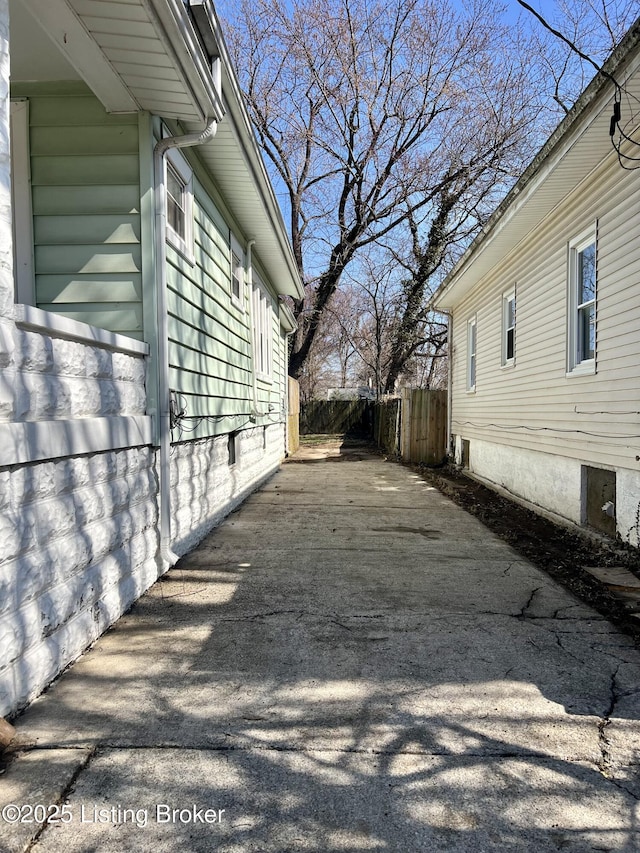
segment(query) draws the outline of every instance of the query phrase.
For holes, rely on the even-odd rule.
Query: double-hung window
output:
[[[596,294],[597,276],[596,253],[596,230],[594,226],[569,243],[568,277],[568,372],[574,374],[595,373],[596,327]]]
[[[272,352],[273,320],[272,299],[254,272],[253,303],[254,349],[255,368],[257,376],[268,381],[272,378]]]
[[[467,391],[475,391],[476,385],[476,374],[477,322],[475,316],[468,321],[467,330]]]
[[[515,290],[503,295],[502,300],[502,351],[501,362],[503,366],[512,366],[515,362],[515,333],[516,311],[516,301]]]
[[[176,248],[190,263],[194,263],[193,230],[193,186],[192,171],[183,155],[176,149],[168,151],[166,162],[166,200],[167,242]]]

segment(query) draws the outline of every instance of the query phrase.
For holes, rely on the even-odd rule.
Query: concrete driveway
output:
[[[0,800],[20,807],[5,809],[0,834],[2,850],[67,851],[320,851],[553,851],[640,851],[640,653],[632,641],[557,585],[411,471],[360,450],[333,448],[304,450],[163,579],[16,723],[23,748],[0,781]],[[49,824],[24,822],[35,803],[48,807]]]

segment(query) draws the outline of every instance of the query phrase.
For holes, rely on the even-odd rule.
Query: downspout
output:
[[[254,303],[253,285],[252,264],[252,248],[256,241],[253,238],[246,243],[246,258],[247,284],[249,292],[249,310],[251,345],[251,369],[252,391],[252,406],[251,415],[257,417],[262,413],[258,413],[257,388],[256,354],[255,335],[255,326]]]
[[[452,452],[452,413],[453,391],[452,387],[453,371],[453,357],[452,334],[452,316],[451,312],[443,312],[447,318],[447,347],[448,369],[448,381],[447,388],[448,392],[447,401],[447,454],[450,458]],[[453,452],[455,455],[455,447]]]
[[[168,322],[166,290],[167,283],[166,264],[165,154],[171,149],[189,147],[201,144],[214,137],[217,129],[217,120],[212,119],[202,132],[161,139],[154,148],[155,210],[155,223],[156,263],[155,267],[158,340],[158,425],[160,452],[159,479],[160,503],[160,553],[164,571],[174,565],[179,558],[171,549],[171,513],[170,458],[171,429],[170,414]]]

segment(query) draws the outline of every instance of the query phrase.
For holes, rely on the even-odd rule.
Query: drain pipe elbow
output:
[[[165,156],[169,150],[190,147],[205,143],[214,137],[218,124],[217,120],[210,120],[205,128],[200,132],[160,139],[155,146],[153,155],[155,191],[155,234],[156,258],[155,271],[156,283],[158,375],[158,419],[157,438],[160,454],[159,476],[160,554],[163,573],[180,559],[171,548],[171,498],[170,465],[171,428],[170,413],[169,366],[166,261],[166,216],[165,193]]]

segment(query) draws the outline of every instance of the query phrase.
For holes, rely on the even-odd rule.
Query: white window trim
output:
[[[592,244],[595,244],[596,272],[596,282],[594,298],[594,323],[598,323],[596,313],[598,281],[597,271],[598,265],[597,222],[596,222],[569,242],[568,247],[567,272],[567,285],[568,289],[567,304],[567,377],[590,375],[596,374],[596,364],[595,347],[597,343],[597,338],[594,347],[594,358],[578,361],[578,316],[577,289],[578,285],[577,268],[577,260],[579,253]]]
[[[477,318],[475,315],[467,321],[467,347],[466,370],[466,385],[468,393],[475,393],[477,380]],[[473,350],[472,347],[472,336],[473,338]],[[473,370],[472,367],[472,359],[473,361]],[[472,372],[473,374],[473,382],[472,379]]]
[[[246,287],[247,276],[246,263],[246,255],[244,250],[238,240],[232,235],[230,235],[230,251],[229,255],[230,261],[230,278],[229,282],[231,302],[237,307],[244,311],[245,309]],[[238,260],[237,272],[240,282],[240,291],[239,296],[235,296],[233,287],[234,267],[234,255]]]
[[[29,132],[29,100],[24,100],[11,101],[10,124],[11,148],[13,242],[15,301],[20,304],[35,305],[35,275],[30,159]]]
[[[253,339],[255,372],[258,379],[267,382],[273,382],[273,299],[254,270],[253,275]],[[266,370],[262,367],[266,361]]]
[[[186,159],[178,149],[169,149],[165,161],[165,213],[167,213],[168,201],[167,171],[170,165],[184,186],[185,198],[185,235],[178,234],[170,224],[168,214],[166,218],[166,241],[175,248],[191,265],[195,265],[193,218],[194,220],[193,201],[193,172]]]
[[[501,366],[504,368],[511,368],[515,366],[516,328],[516,292],[515,287],[502,295],[502,309],[501,332],[502,337],[501,350]],[[507,357],[508,344],[507,346],[507,335],[509,328],[513,328],[513,356]],[[508,306],[511,301],[514,301],[514,311],[513,326],[508,328],[507,324]]]

